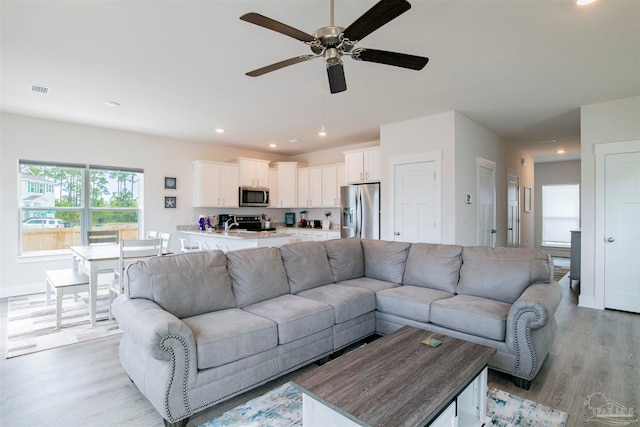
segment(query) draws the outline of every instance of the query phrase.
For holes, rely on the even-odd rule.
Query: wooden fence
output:
[[[33,230],[23,230],[23,252],[42,251],[62,249],[67,249],[71,246],[82,245],[80,227],[68,227],[66,228],[57,228]],[[138,238],[138,224],[113,224],[99,227],[100,230],[119,230],[120,239],[125,240],[132,240]]]

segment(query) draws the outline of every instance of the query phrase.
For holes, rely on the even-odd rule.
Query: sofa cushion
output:
[[[232,284],[238,307],[242,307],[289,293],[289,286],[280,253],[277,248],[258,248],[228,252],[227,256],[229,273],[231,277]]]
[[[395,242],[376,240],[361,240],[361,242],[364,258],[364,276],[394,283],[402,283],[407,257],[411,243]]]
[[[376,306],[378,311],[399,316],[405,318],[415,320],[421,322],[429,322],[431,305],[434,301],[454,297],[452,293],[442,291],[428,288],[412,286],[401,286],[394,288],[380,291],[376,293]]]
[[[305,290],[328,284],[333,282],[333,277],[324,243],[317,241],[303,242],[286,245],[280,247],[280,251],[288,280],[290,289],[292,294],[296,294]]]
[[[277,325],[272,321],[263,317],[254,315],[238,308],[234,308],[182,319],[192,331],[196,345],[198,369],[205,369],[220,366],[276,347],[278,343]]]
[[[362,247],[359,239],[355,238],[347,239],[336,239],[323,242],[325,246],[330,266],[333,276],[334,282],[358,278],[364,276],[364,261]]]
[[[375,293],[376,292],[386,289],[394,288],[400,286],[399,284],[389,282],[365,277],[355,279],[347,280],[336,283],[336,284],[344,286],[349,286],[367,289]]]
[[[335,323],[342,323],[357,317],[363,314],[374,311],[376,307],[375,295],[372,291],[361,288],[331,284],[298,293],[302,297],[307,298],[325,303],[333,307],[335,315]]]
[[[531,284],[537,282],[547,282],[553,279],[553,264],[550,256],[542,251],[511,248],[465,247],[462,254],[463,263],[461,268],[460,279],[456,293],[464,295],[470,295],[487,298],[509,303],[515,302],[525,289]]]
[[[266,318],[276,322],[278,329],[279,344],[284,344],[310,335],[333,326],[335,316],[331,305],[294,295],[287,294],[244,307],[246,311]]]
[[[214,311],[236,307],[236,300],[232,291],[230,278],[227,271],[227,259],[222,251],[207,251],[203,252],[156,257],[139,261],[131,265],[126,272],[127,292],[130,298],[145,298],[155,302],[166,311],[179,318],[189,317]]]
[[[451,293],[455,293],[459,278],[459,273],[462,262],[462,246],[452,245],[417,243],[413,243],[409,251],[402,284],[408,285],[432,288]]]
[[[457,295],[451,298],[434,301],[431,306],[431,312],[430,319],[431,323],[455,330],[499,341],[505,341],[506,321],[511,305],[507,303],[501,302],[495,300],[465,295]]]

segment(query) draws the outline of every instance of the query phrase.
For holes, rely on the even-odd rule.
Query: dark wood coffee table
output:
[[[303,391],[303,426],[345,425],[386,426],[421,426],[448,422],[457,416],[459,425],[483,425],[486,410],[487,364],[496,351],[492,348],[407,326],[292,380]],[[421,343],[424,338],[434,338],[443,342],[434,348]]]

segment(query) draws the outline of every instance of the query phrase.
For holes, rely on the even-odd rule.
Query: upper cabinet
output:
[[[340,207],[340,187],[344,185],[344,173],[345,169],[344,164],[339,164],[335,165],[322,167],[322,203],[324,207]]]
[[[377,182],[381,180],[381,160],[379,148],[370,148],[372,149],[356,150],[344,152],[345,156],[345,180],[347,184],[366,182]]]
[[[322,168],[318,167],[311,168],[298,169],[298,207],[323,207]]]
[[[277,188],[275,197],[271,191],[270,192],[271,202],[271,207],[284,208],[293,208],[297,207],[298,162],[276,162],[274,164],[276,172],[275,176],[272,175],[272,181],[277,179]],[[270,189],[272,191],[271,182],[270,184]]]
[[[269,165],[270,161],[266,160],[243,158],[239,158],[237,159],[240,170],[240,175],[239,186],[252,187],[269,187]]]
[[[227,163],[199,160],[193,161],[193,207],[238,207],[238,188],[239,170],[238,165]]]

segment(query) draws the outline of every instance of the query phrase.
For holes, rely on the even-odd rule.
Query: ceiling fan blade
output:
[[[411,8],[410,2],[404,0],[381,0],[356,20],[343,31],[344,37],[350,40],[354,44],[376,30],[397,17]]]
[[[263,67],[246,73],[247,76],[255,77],[292,65],[312,59],[316,57],[315,55],[303,55],[285,60]]]
[[[313,42],[316,38],[302,31],[262,15],[257,13],[248,13],[241,16],[240,19],[253,24],[272,30],[304,42]]]
[[[425,67],[429,60],[428,58],[424,57],[400,53],[371,49],[359,48],[352,51],[352,59],[383,64],[416,70],[420,70]]]
[[[346,83],[343,65],[342,62],[338,62],[334,64],[327,64],[327,71],[330,89],[331,94],[342,92],[347,90]]]

